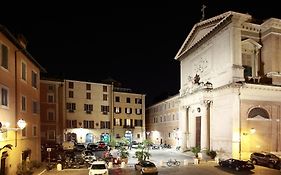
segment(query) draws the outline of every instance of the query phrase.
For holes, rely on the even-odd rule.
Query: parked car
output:
[[[81,152],[85,150],[86,149],[85,145],[81,143],[78,143],[74,145],[74,151],[78,151]]]
[[[98,149],[98,145],[95,143],[88,143],[86,148],[87,150],[96,151]]]
[[[220,159],[219,164],[221,167],[225,167],[229,168],[234,169],[237,171],[244,170],[251,170],[255,168],[253,163],[249,161],[240,160],[231,158],[225,160],[221,160]]]
[[[107,175],[109,174],[108,169],[107,163],[104,161],[96,161],[92,162],[92,164],[89,168],[89,172],[88,175],[99,175],[97,174],[103,175]]]
[[[271,168],[275,168],[280,169],[280,158],[277,156],[271,153],[267,152],[254,152],[250,155],[250,159],[253,164],[256,164],[270,167]]]
[[[133,148],[137,149],[139,147],[139,143],[136,141],[132,141],[131,146],[131,148]]]
[[[158,175],[158,170],[156,166],[153,162],[149,161],[140,161],[136,164],[135,165],[135,169],[136,171],[140,171],[141,174],[151,174]]]

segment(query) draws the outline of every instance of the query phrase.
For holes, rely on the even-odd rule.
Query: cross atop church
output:
[[[202,17],[200,21],[203,21],[205,17],[205,9],[207,6],[203,4],[201,9],[202,15]]]

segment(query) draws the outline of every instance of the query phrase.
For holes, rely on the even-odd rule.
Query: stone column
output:
[[[181,151],[185,151],[187,148],[187,135],[188,137],[187,131],[188,125],[187,120],[188,122],[187,118],[188,116],[187,112],[188,114],[187,110],[188,112],[188,107],[184,106],[181,106],[179,112],[179,129],[178,133],[179,137],[179,145],[177,145],[181,147]]]
[[[208,101],[204,101],[204,102],[201,109],[201,149],[210,149],[210,102],[212,101],[206,100]]]

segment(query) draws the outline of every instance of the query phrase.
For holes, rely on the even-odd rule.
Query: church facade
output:
[[[249,159],[250,152],[261,151],[277,152],[281,150],[280,124],[281,108],[281,20],[273,18],[262,21],[255,20],[251,15],[230,11],[202,21],[194,25],[194,26],[175,57],[180,63],[181,83],[179,97],[180,101],[179,108],[179,117],[180,145],[183,150],[193,147],[199,147],[203,150],[206,149],[215,150],[224,154],[225,156],[243,159]]]

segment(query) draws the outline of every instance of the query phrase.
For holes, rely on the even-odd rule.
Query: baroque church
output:
[[[206,149],[215,150],[222,153],[226,156],[242,159],[249,159],[250,152],[261,151],[279,152],[281,148],[280,126],[281,108],[281,19],[272,18],[262,21],[257,20],[249,14],[245,14],[229,11],[217,16],[197,22],[190,32],[176,55],[174,59],[180,61],[180,79],[181,83],[179,97],[180,102],[179,109],[179,119],[180,141],[181,149],[185,150],[192,147],[199,147],[203,150]]]

